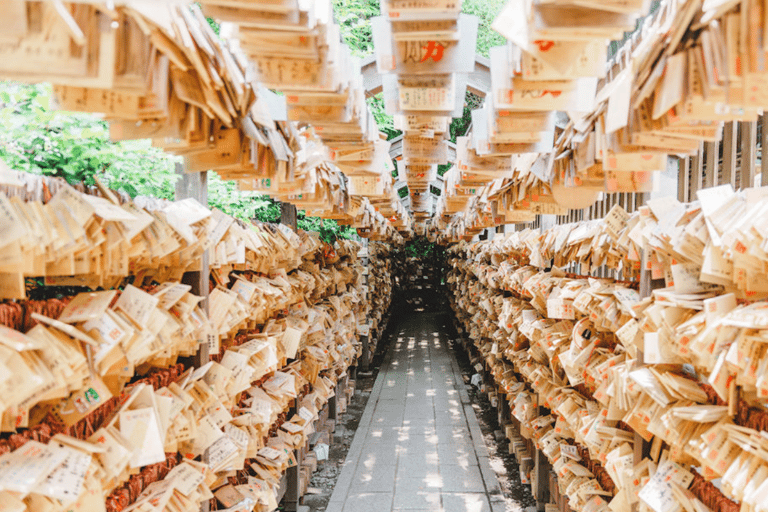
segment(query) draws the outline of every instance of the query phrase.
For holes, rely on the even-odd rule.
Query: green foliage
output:
[[[216,35],[220,35],[220,24],[213,19],[214,18],[206,17],[206,19],[209,25]]]
[[[370,18],[380,14],[380,6],[378,0],[334,0],[334,11],[340,27],[342,38],[356,56],[367,56],[373,52],[372,36]],[[503,6],[506,0],[464,0],[462,7],[463,12],[479,17],[477,53],[487,57],[491,47],[505,44],[505,39],[489,27]],[[471,123],[471,110],[481,106],[482,99],[468,91],[462,117],[453,119],[450,125],[450,140],[455,143],[456,137],[465,135]],[[368,103],[381,132],[386,134],[388,141],[403,133],[394,129],[392,116],[386,114],[381,93],[368,99]]]
[[[445,247],[439,245],[430,241],[424,237],[419,237],[407,241],[403,250],[404,250],[406,256],[424,259],[437,259],[444,258]]]
[[[175,172],[175,165],[180,159],[152,146],[150,140],[140,140],[116,142],[110,141],[107,123],[93,115],[50,110],[51,88],[47,84],[27,85],[9,82],[0,82],[0,157],[11,169],[63,178],[70,183],[95,184],[94,175],[113,190],[123,191],[132,197],[140,195],[170,199],[174,198],[176,181],[179,177]],[[208,204],[244,221],[252,219],[274,223],[280,221],[280,204],[272,198],[238,190],[235,182],[223,180],[214,172],[208,172]],[[303,229],[320,231],[324,240],[331,241],[334,237],[349,238],[355,231],[334,221],[305,216],[302,211],[298,225]]]
[[[260,201],[256,206],[254,213],[254,218],[260,222],[271,223],[279,223],[281,219],[281,206],[279,201],[268,196],[260,196]]]
[[[316,217],[307,217],[305,211],[299,211],[297,217],[297,227],[306,231],[315,231],[320,233],[320,237],[324,242],[332,243],[337,239],[351,239],[356,236],[356,230],[348,226],[339,225],[336,221],[329,219],[324,219]]]
[[[505,38],[491,29],[491,25],[507,0],[463,0],[462,9],[464,13],[477,16],[479,20],[476,53],[488,58],[490,47],[506,44]],[[462,117],[453,119],[449,128],[451,142],[455,143],[457,137],[466,135],[471,123],[471,111],[482,106],[483,99],[467,90]]]
[[[386,134],[387,140],[391,140],[396,137],[402,134],[402,131],[394,129],[393,116],[387,114],[385,110],[383,98],[383,93],[379,93],[367,99],[367,102],[379,129],[380,132]]]
[[[255,219],[265,222],[280,222],[280,208],[278,203],[268,196],[264,196],[251,192],[245,192],[238,190],[235,181],[223,180],[214,172],[208,172],[208,200],[209,206],[217,208],[227,214],[245,221]],[[276,217],[274,213],[275,207],[277,212]],[[277,203],[276,207],[272,206]]]
[[[144,141],[113,142],[109,140],[106,122],[92,115],[49,110],[51,94],[50,86],[44,84],[26,85],[5,82],[0,87],[0,156],[12,169],[65,178],[70,183],[83,182],[88,185],[94,185],[94,175],[98,176],[110,187],[124,191],[130,195],[151,195],[164,198],[173,198],[175,179],[173,158]]]
[[[499,13],[507,0],[464,0],[462,6],[462,11],[468,14],[478,16],[479,22],[477,44],[477,53],[488,58],[490,48],[496,46],[505,45],[506,39],[491,28],[492,23]]]
[[[336,20],[339,25],[342,38],[350,48],[353,55],[362,57],[373,53],[373,42],[370,18],[380,14],[380,4],[378,0],[333,0],[333,7]]]
[[[481,107],[484,99],[471,92],[467,91],[464,104],[462,117],[453,119],[449,126],[449,140],[455,144],[457,137],[465,135],[469,129],[472,120],[471,115],[472,110],[476,109]]]

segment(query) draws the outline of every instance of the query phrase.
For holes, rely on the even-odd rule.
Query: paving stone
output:
[[[413,331],[391,349],[382,366],[326,512],[365,512],[418,511],[441,512],[492,512],[500,512],[502,505],[499,486],[491,467],[478,423],[449,343],[427,323]]]
[[[470,439],[469,430],[466,426],[441,425],[436,427],[435,431],[439,439],[437,444],[453,444],[457,442],[466,442]]]
[[[476,465],[464,465],[440,464],[439,469],[443,484],[442,488],[443,492],[476,492],[485,493],[485,488],[479,467]]]
[[[437,449],[436,447],[423,447],[419,448],[414,447],[403,450],[399,453],[397,463],[398,467],[410,467],[424,465],[437,465],[439,461]]]
[[[441,496],[440,492],[430,491],[425,491],[408,488],[396,487],[394,498],[394,508],[403,509],[419,509],[440,510],[441,506]]]
[[[348,495],[344,505],[343,512],[379,512],[391,510],[393,501],[393,493],[359,493]]]
[[[433,465],[418,474],[411,472],[399,471],[395,478],[395,488],[410,489],[440,492],[443,485],[443,481],[439,471],[439,465]]]
[[[445,512],[491,512],[490,505],[487,496],[483,493],[442,493],[442,503]]]
[[[403,456],[398,458],[397,465],[397,473],[398,477],[403,476],[411,476],[418,477],[425,476],[429,474],[439,474],[439,461],[436,453],[428,459],[424,457],[409,457]]]
[[[438,444],[438,453],[439,459],[442,464],[447,464],[465,466],[478,464],[478,459],[471,445],[467,444],[457,445],[452,446],[451,444]]]
[[[376,464],[369,468],[358,466],[355,476],[349,489],[349,494],[360,494],[368,492],[391,492],[395,486],[395,481],[396,465],[392,464],[385,465],[383,464]]]
[[[436,425],[435,419],[422,418],[414,419],[409,418],[405,418],[402,422],[402,427],[410,427],[414,431],[418,429],[426,430],[426,428],[430,428],[434,429]]]
[[[343,512],[344,502],[335,502],[331,501],[333,502],[329,502],[328,506],[326,507],[325,512]]]
[[[490,462],[488,457],[478,456],[480,469],[486,486],[486,491],[490,494],[497,494],[502,492],[496,474],[490,466]]]
[[[390,465],[394,465],[396,462],[396,458],[400,451],[400,450],[396,442],[388,443],[383,443],[375,441],[366,441],[362,448],[360,455],[360,464],[367,462],[369,467],[373,461],[374,462]]]
[[[421,432],[405,432],[400,435],[398,442],[399,445],[409,447],[418,447],[422,446],[427,447],[431,447],[436,450],[440,439],[437,434],[425,434]]]

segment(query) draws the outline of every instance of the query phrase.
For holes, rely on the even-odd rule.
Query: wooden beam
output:
[[[176,181],[175,194],[175,199],[180,200],[190,198],[194,199],[204,206],[208,206],[208,191],[207,172],[191,173],[185,173],[183,163],[176,163],[175,172],[181,177]],[[209,258],[208,251],[204,251],[202,258],[201,268],[198,271],[188,272],[189,276],[185,276],[185,282],[192,286],[191,293],[203,297],[202,306],[204,311],[208,312],[209,280]],[[207,344],[201,345],[201,354],[197,354],[200,357],[204,355],[201,360],[203,364],[208,362]],[[202,352],[203,347],[206,352]]]
[[[715,141],[716,142],[705,142],[705,153],[706,167],[704,175],[704,188],[710,188],[718,185],[719,183],[718,175],[719,171],[719,142]]]
[[[723,184],[730,183],[733,188],[736,188],[736,161],[738,124],[734,122],[727,122],[724,127],[723,144]]]
[[[756,159],[757,143],[756,138],[757,126],[757,122],[742,122],[741,127],[740,148],[741,146],[740,185],[740,189],[750,188],[754,186],[754,178],[756,174],[755,167]]]
[[[180,176],[176,183],[175,190],[175,196],[177,200],[192,198],[196,200],[204,206],[208,206],[208,188],[207,171],[196,173],[185,173],[184,163],[176,163],[175,172]],[[185,273],[182,278],[182,282],[191,286],[190,292],[203,298],[200,306],[207,315],[209,311],[209,285],[210,281],[209,258],[209,253],[207,249],[201,256],[201,265],[199,270]],[[193,359],[193,364],[198,368],[210,362],[210,349],[208,340],[204,340]],[[200,512],[208,512],[210,508],[210,503],[206,501],[200,504]],[[203,463],[208,461],[207,452],[203,456]]]
[[[289,203],[281,202],[281,218],[280,223],[289,226],[293,231],[297,231],[297,210],[295,206]]]
[[[703,171],[704,151],[704,147],[703,143],[700,143],[698,152],[693,156],[691,168],[692,175],[689,193],[689,200],[691,201],[695,200],[697,191],[702,189],[703,185]]]
[[[689,176],[688,172],[689,168],[689,157],[688,156],[677,159],[678,165],[678,192],[677,197],[680,202],[688,202],[689,186]]]
[[[768,142],[768,114],[764,113],[761,117],[761,134],[760,138],[761,156],[761,186],[768,186],[768,156],[765,151],[765,147]]]

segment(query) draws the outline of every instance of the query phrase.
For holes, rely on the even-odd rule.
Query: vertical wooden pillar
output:
[[[723,144],[723,183],[730,183],[733,188],[736,188],[736,161],[738,124],[734,122],[726,122],[724,127]]]
[[[719,172],[719,142],[705,142],[705,149],[706,165],[703,188],[710,188],[719,184],[718,174]]]
[[[678,169],[678,201],[683,202],[688,202],[689,186],[689,158],[687,155],[686,157],[677,159]]]
[[[184,172],[183,164],[177,162],[175,171],[180,177],[176,183],[175,196],[177,200],[192,198],[204,206],[208,206],[207,172],[189,173]],[[209,280],[209,254],[206,250],[201,257],[201,268],[196,271],[186,273],[183,278],[183,282],[191,286],[191,293],[203,297],[201,305],[204,311],[208,314]],[[208,345],[207,341],[201,344],[195,363],[198,367],[208,362],[209,358]]]
[[[303,446],[301,448],[294,450],[294,457],[297,465],[287,468],[285,475],[286,481],[286,491],[283,500],[284,510],[287,512],[295,512],[299,510],[301,497],[301,474],[300,470],[303,462]],[[298,412],[300,405],[299,400],[294,398],[293,405],[289,410],[288,419]]]
[[[297,211],[296,206],[289,203],[280,202],[281,210],[281,218],[280,223],[289,226],[292,230],[296,231],[297,227]]]
[[[761,158],[761,186],[768,186],[768,155],[765,151],[765,147],[768,142],[768,114],[764,113],[761,117],[761,134],[760,138]]]
[[[700,143],[698,151],[692,159],[691,171],[692,175],[689,194],[689,201],[694,201],[697,197],[697,191],[702,189],[703,185],[703,172],[704,150],[704,144]]]
[[[185,173],[183,163],[176,163],[175,173],[180,176],[176,183],[175,190],[175,198],[178,200],[191,198],[196,200],[204,206],[208,206],[208,189],[207,172],[191,173]],[[206,249],[201,258],[201,265],[199,270],[185,273],[181,281],[191,286],[191,293],[202,297],[201,307],[207,315],[209,311],[209,255]],[[198,368],[206,364],[210,359],[209,343],[207,339],[201,341],[198,351],[194,358],[194,364]],[[201,512],[208,512],[211,504],[205,500],[200,507]],[[207,452],[203,457],[203,461],[207,463]]]
[[[538,511],[542,512],[546,509],[546,505],[550,500],[549,479],[550,465],[548,460],[541,450],[534,448],[534,470],[532,490],[536,501]],[[544,407],[540,407],[540,414],[545,415]]]
[[[741,154],[740,177],[740,189],[749,188],[754,187],[754,178],[756,174],[755,166],[756,160],[756,140],[757,122],[743,122],[741,125],[741,135],[740,140]]]
[[[635,210],[639,209],[642,205],[643,206],[650,197],[650,193],[636,193],[634,194],[635,198]]]

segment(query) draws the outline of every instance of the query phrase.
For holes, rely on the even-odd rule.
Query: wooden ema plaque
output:
[[[96,7],[85,4],[57,5],[53,2],[32,3],[20,2],[10,2],[7,7],[19,9],[16,13],[6,13],[4,26],[9,25],[9,31],[18,36],[0,41],[0,76],[9,79],[31,82],[50,81],[55,83],[85,87],[110,88],[113,84],[116,67],[116,47],[118,31],[111,28],[109,17],[98,12]]]
[[[418,137],[403,137],[403,158],[407,163],[417,165],[442,164],[448,161],[448,147],[445,140],[430,139]]]
[[[456,74],[418,75],[402,75],[386,74],[382,76],[382,83],[385,106],[385,110],[391,115],[410,115],[427,116],[458,117],[462,115],[468,80],[468,75],[461,73]]]
[[[478,21],[476,17],[460,14],[459,19],[459,39],[447,41],[434,40],[394,42],[391,23],[384,17],[371,18],[378,71],[382,73],[390,73],[414,75],[429,74],[471,73],[474,69],[475,44],[477,36]]]

